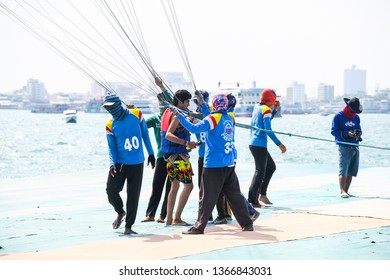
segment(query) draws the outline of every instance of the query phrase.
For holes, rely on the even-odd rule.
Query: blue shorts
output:
[[[358,172],[359,166],[359,148],[354,146],[343,146],[339,145],[339,176],[352,176],[356,177]]]

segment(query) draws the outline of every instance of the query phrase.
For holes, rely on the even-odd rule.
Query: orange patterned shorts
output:
[[[194,175],[193,172],[191,164],[189,160],[184,160],[180,157],[178,157],[174,162],[174,164],[167,162],[167,171],[169,179],[172,181],[175,179],[184,184],[187,184],[192,183],[192,176]]]

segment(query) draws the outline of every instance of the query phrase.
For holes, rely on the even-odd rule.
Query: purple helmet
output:
[[[228,103],[229,103],[227,98],[225,94],[219,94],[215,95],[212,101],[212,105],[214,109],[214,111],[226,111],[228,107]]]

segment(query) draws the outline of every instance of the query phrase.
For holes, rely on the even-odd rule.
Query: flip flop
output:
[[[349,195],[347,194],[343,194],[342,193],[341,198],[349,198]]]
[[[124,218],[123,218],[120,220],[116,219],[112,224],[113,229],[118,229],[124,220]]]

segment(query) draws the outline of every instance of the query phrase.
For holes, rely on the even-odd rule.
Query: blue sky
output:
[[[382,0],[349,0],[341,1],[333,0],[319,1],[299,0],[294,1],[282,0],[269,1],[255,0],[234,1],[230,0],[181,0],[174,3],[194,79],[198,88],[209,89],[215,88],[219,82],[227,83],[240,82],[242,86],[250,86],[253,80],[257,82],[257,86],[274,88],[283,96],[287,86],[294,81],[305,84],[307,94],[311,95],[320,82],[335,85],[335,95],[341,95],[343,87],[343,71],[353,65],[360,69],[367,69],[367,89],[370,94],[375,88],[390,88],[390,38],[389,34],[390,26],[390,1]],[[22,87],[28,78],[38,79],[45,83],[49,93],[60,91],[72,91],[85,92],[89,90],[90,79],[0,12],[0,92],[5,92]],[[156,0],[133,0],[155,71],[185,71],[160,1]],[[15,0],[0,0],[14,11],[19,9]],[[89,1],[75,1],[75,5],[87,5]],[[56,5],[61,6],[64,1],[55,1]]]

